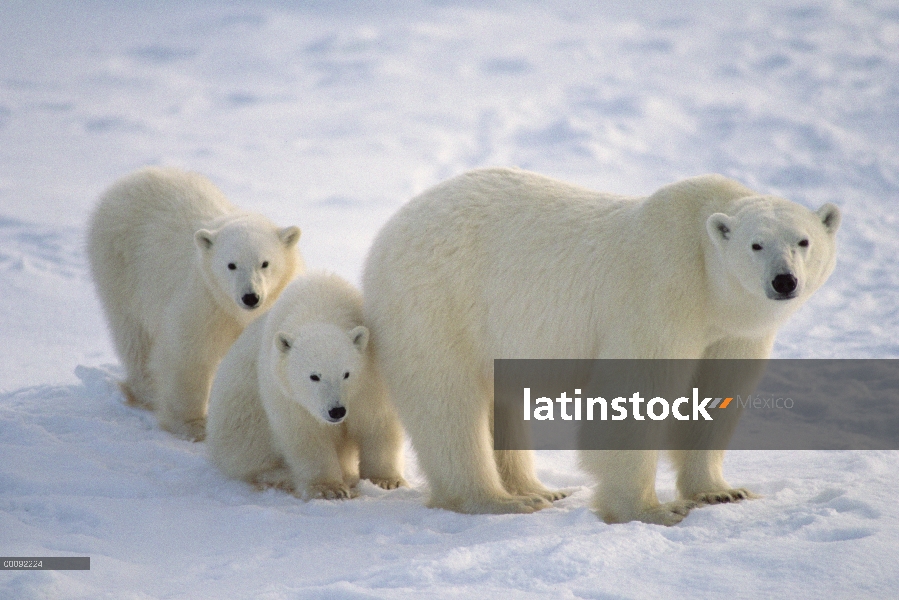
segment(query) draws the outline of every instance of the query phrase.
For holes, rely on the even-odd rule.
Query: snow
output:
[[[573,495],[534,515],[470,516],[424,508],[423,479],[409,451],[406,475],[415,487],[388,492],[364,483],[356,501],[309,501],[227,480],[207,462],[205,446],[181,441],[159,430],[151,414],[124,406],[113,382],[120,372],[81,251],[86,217],[101,191],[122,174],[146,164],[178,165],[207,174],[239,205],[304,229],[300,245],[310,267],[331,269],[358,283],[363,256],[378,228],[406,199],[443,179],[478,165],[517,165],[599,190],[640,195],[684,176],[716,171],[815,208],[832,201],[843,209],[838,266],[829,283],[780,331],[774,356],[794,358],[898,358],[899,350],[899,12],[894,3],[802,0],[641,2],[342,2],[60,2],[7,0],[0,7],[0,554],[6,556],[91,556],[91,571],[0,571],[0,596],[7,598],[470,598],[889,597],[899,588],[898,452],[731,452],[724,463],[728,478],[765,496],[760,500],[698,509],[673,529],[641,524],[605,525],[589,511],[590,482],[570,452],[538,452],[538,475],[547,485],[571,489]],[[674,497],[673,475],[664,469],[657,484],[662,499]]]

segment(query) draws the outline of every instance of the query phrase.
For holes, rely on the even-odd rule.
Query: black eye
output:
[[[261,266],[261,268],[265,269],[266,268],[269,266],[269,262],[268,261],[264,261]]]
[[[320,376],[316,374],[312,374],[310,377],[311,380],[316,382],[320,381]]]
[[[805,239],[803,239],[797,244],[801,247],[808,247],[809,245],[809,240]]]
[[[754,251],[758,251],[762,250],[762,246],[759,244],[756,243],[752,244],[752,250]]]
[[[349,378],[350,374],[349,372],[345,372],[343,378],[345,379]]]
[[[229,263],[227,266],[229,270],[236,270],[236,264],[234,263]]]

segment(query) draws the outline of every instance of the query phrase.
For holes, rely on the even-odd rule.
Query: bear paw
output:
[[[309,499],[319,499],[338,500],[354,498],[359,495],[355,489],[349,487],[343,483],[333,482],[325,482],[309,485],[304,496]]]
[[[645,523],[672,526],[681,522],[689,513],[692,509],[698,506],[698,502],[687,500],[679,500],[661,504],[656,507],[641,511],[635,519]]]
[[[206,417],[194,419],[186,421],[177,421],[170,419],[164,421],[160,419],[160,424],[163,429],[182,439],[189,441],[197,442],[205,440],[206,434]]]
[[[271,488],[277,489],[291,493],[295,491],[295,488],[290,471],[286,468],[280,467],[256,474],[251,480],[252,485],[259,491]]]
[[[532,492],[532,495],[536,495],[550,502],[554,502],[565,498],[570,495],[570,491],[562,490],[551,490],[546,488],[542,488],[544,489]]]
[[[372,477],[368,478],[372,483],[385,490],[392,490],[401,487],[408,487],[408,483],[403,478],[398,476],[399,477]]]
[[[515,488],[506,487],[507,491],[514,496],[538,497],[550,502],[554,502],[562,499],[568,496],[571,492],[560,490],[551,490],[538,483],[525,486],[519,486]]]
[[[549,490],[549,492],[553,496],[549,499],[554,502],[555,501],[563,499],[571,495],[572,491],[570,490]]]
[[[693,495],[692,500],[700,504],[713,504],[737,502],[741,500],[758,498],[761,497],[744,488],[736,488],[734,489],[729,489],[712,492],[705,492]]]
[[[459,512],[470,514],[528,514],[551,506],[551,502],[539,495],[523,495],[521,496],[510,496],[506,498],[501,497],[477,500],[466,499],[458,508],[451,506],[446,507]]]
[[[691,500],[677,500],[671,502],[650,506],[634,512],[630,510],[598,510],[600,515],[606,523],[612,524],[633,521],[640,521],[644,523],[671,526],[681,522],[698,504]]]
[[[146,410],[153,410],[154,406],[152,400],[141,396],[133,391],[133,386],[127,382],[121,381],[118,382],[118,386],[125,399],[125,404],[129,406]]]

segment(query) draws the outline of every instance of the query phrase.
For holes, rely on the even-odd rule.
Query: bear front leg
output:
[[[672,437],[684,447],[705,448],[701,450],[671,450],[670,455],[677,472],[677,486],[680,497],[704,504],[714,504],[731,502],[760,497],[746,489],[733,487],[723,478],[723,463],[725,451],[742,414],[742,408],[734,402],[725,410],[717,411],[713,423],[702,421],[679,423],[672,428]],[[725,397],[736,395],[735,390],[754,390],[762,376],[765,366],[764,358],[769,356],[774,337],[770,335],[758,339],[730,338],[718,341],[706,350],[695,378],[696,385],[706,396]]]
[[[157,417],[162,428],[184,439],[201,442],[206,436],[206,411],[213,370],[209,364],[203,361],[179,361],[174,357],[168,357],[156,370],[160,390],[157,405]]]
[[[305,500],[314,499],[347,499],[356,497],[359,493],[346,483],[338,450],[338,444],[341,433],[339,425],[326,425],[312,421],[312,416],[299,414],[283,415],[275,422],[271,423],[273,432],[286,464],[291,473],[295,495]]]
[[[158,417],[161,427],[185,439],[200,441],[205,438],[207,408],[212,381],[216,368],[242,330],[241,326],[212,306],[197,313],[176,313],[173,302],[173,309],[166,317],[166,325],[157,339],[152,350],[151,368],[159,391],[157,407]]]
[[[158,399],[156,405],[157,417],[162,428],[184,439],[200,441],[205,438],[207,405],[214,371],[223,355],[221,349],[226,342],[231,343],[236,336],[229,335],[227,340],[221,339],[224,333],[230,333],[227,327],[222,327],[225,331],[210,331],[206,328],[173,319],[156,341],[151,360],[151,367],[158,391]]]
[[[494,458],[504,487],[511,495],[536,497],[552,502],[565,498],[568,494],[564,491],[548,489],[537,479],[534,464],[534,453],[530,450],[494,450]],[[513,406],[506,399],[494,402],[490,428],[496,436],[497,429],[493,424],[498,420],[502,425],[503,435],[521,442],[520,447],[527,447],[525,441],[530,439],[529,433],[520,420],[517,405]]]
[[[359,403],[351,409],[351,415],[347,422],[349,437],[358,444],[359,450],[358,457],[359,477],[370,481],[381,488],[389,490],[408,485],[402,474],[403,470],[403,431],[395,412],[387,399],[386,390],[374,380]]]
[[[723,478],[723,468],[724,450],[695,450],[693,451],[671,451],[671,457],[677,472],[677,486],[679,494],[682,498],[691,500],[703,504],[713,504],[735,502],[746,499],[758,498],[759,496],[744,488],[734,488]]]
[[[274,468],[258,472],[247,478],[247,479],[257,490],[262,491],[269,488],[274,488],[291,493],[295,493],[294,481],[290,469],[282,465]]]
[[[608,523],[620,523],[635,521],[671,526],[681,522],[698,503],[691,500],[679,500],[660,504],[655,491],[655,479],[658,456],[658,451],[604,450],[600,451],[580,451],[580,463],[583,468],[594,475],[598,484],[594,497],[594,507],[598,515]]]
[[[510,494],[518,496],[535,496],[553,502],[564,498],[569,494],[564,491],[547,489],[535,476],[533,451],[527,450],[496,450],[494,454],[501,479],[505,488]]]
[[[401,428],[394,426],[378,430],[370,430],[361,435],[359,441],[359,477],[370,481],[381,488],[389,490],[408,485],[402,474],[403,466],[402,451],[403,440]]]

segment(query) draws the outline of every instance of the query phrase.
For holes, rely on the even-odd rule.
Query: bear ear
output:
[[[290,226],[279,230],[278,235],[284,245],[289,248],[297,244],[301,234],[301,230],[295,226]]]
[[[734,220],[729,216],[722,213],[714,213],[707,218],[706,225],[707,233],[712,241],[717,244],[730,239],[731,232],[733,228],[733,224]]]
[[[841,223],[841,213],[839,209],[836,205],[830,203],[826,203],[815,212],[817,214],[828,233],[835,234]]]
[[[211,249],[214,243],[215,233],[205,229],[201,229],[195,232],[195,245],[201,250],[205,251]]]
[[[287,353],[291,349],[292,345],[292,341],[286,333],[281,332],[276,335],[276,344],[279,350],[283,353]]]
[[[352,342],[360,352],[364,351],[367,346],[369,339],[369,329],[361,325],[352,329],[349,333]]]

